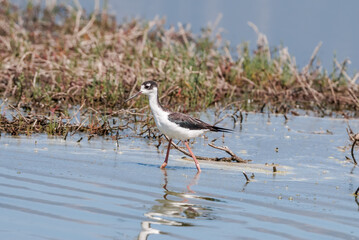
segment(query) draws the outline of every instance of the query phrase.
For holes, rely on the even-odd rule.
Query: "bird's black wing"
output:
[[[224,128],[213,126],[198,119],[185,114],[176,112],[177,113],[170,113],[168,117],[169,121],[173,122],[177,124],[181,127],[191,130],[203,130],[207,129],[211,131],[220,132],[232,132],[232,130]]]
[[[177,124],[181,127],[191,130],[197,130],[210,129],[211,125],[208,124],[198,119],[182,113],[174,112],[176,113],[170,113],[168,117],[169,121],[173,122]]]

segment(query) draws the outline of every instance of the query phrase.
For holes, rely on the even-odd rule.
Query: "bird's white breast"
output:
[[[155,122],[159,130],[170,138],[172,139],[172,138],[181,140],[185,140],[197,137],[203,134],[207,130],[192,130],[180,127],[180,126],[173,122],[169,121],[168,116],[170,113],[165,111],[158,105],[157,98],[153,97],[150,96],[149,99],[150,103],[150,107],[154,117]]]

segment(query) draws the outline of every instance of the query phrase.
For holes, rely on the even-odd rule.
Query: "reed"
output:
[[[358,73],[351,77],[347,72],[348,59],[341,63],[334,57],[333,68],[329,70],[323,68],[316,57],[321,44],[316,47],[306,66],[300,69],[286,47],[282,46],[271,48],[265,35],[253,24],[248,23],[258,35],[257,44],[252,52],[248,43],[242,43],[234,50],[226,44],[215,30],[215,26],[206,28],[199,34],[195,34],[181,24],[167,28],[164,19],[158,18],[148,21],[134,19],[118,23],[115,17],[108,14],[106,8],[100,10],[97,4],[93,13],[88,14],[79,6],[72,6],[65,4],[47,5],[43,8],[30,2],[24,10],[4,0],[0,4],[0,94],[3,100],[15,107],[27,118],[27,122],[19,115],[13,119],[1,115],[2,131],[13,132],[3,127],[15,121],[16,129],[23,129],[27,133],[43,131],[52,134],[65,135],[69,130],[70,123],[66,119],[72,119],[71,110],[74,106],[82,106],[84,115],[90,111],[96,118],[117,116],[125,112],[130,115],[123,118],[137,121],[146,109],[144,97],[125,106],[123,102],[145,80],[155,80],[159,82],[162,104],[175,110],[184,112],[202,110],[208,107],[232,105],[241,110],[250,111],[261,111],[264,107],[273,112],[288,113],[298,107],[313,110],[322,115],[330,114],[334,111],[345,114],[348,110],[353,116],[357,115],[359,104]],[[96,126],[93,121],[88,121],[78,130]],[[100,121],[100,126],[107,121]]]

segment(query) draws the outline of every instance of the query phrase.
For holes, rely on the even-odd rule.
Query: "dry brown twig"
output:
[[[243,172],[242,172],[244,176],[246,179],[246,181],[247,183],[251,181],[250,180],[244,170]]]
[[[99,0],[95,0],[95,2],[94,11],[90,20],[81,30],[77,32],[76,37],[78,38],[80,37],[89,31],[89,30],[95,21],[98,13],[99,13]]]
[[[348,74],[345,70],[345,66],[348,64],[350,64],[350,60],[349,59],[345,59],[341,65],[336,58],[335,60],[334,58],[334,61],[336,65],[340,71],[340,75],[342,75],[346,78],[348,82],[351,82],[352,81],[352,77],[351,79]]]
[[[359,140],[359,133],[358,133],[356,134],[355,134],[353,138],[354,138],[354,139],[351,149],[351,155],[355,165],[357,165],[357,162],[354,155],[354,148],[356,144]]]
[[[27,118],[24,117],[24,116],[18,108],[13,106],[14,105],[9,104],[9,107],[15,110],[22,118],[26,123],[29,123],[27,119]]]
[[[216,146],[212,143],[209,143],[207,144],[213,148],[218,149],[224,151],[230,155],[233,161],[240,162],[249,162],[245,160],[243,160],[243,159],[239,157],[235,154],[226,146],[221,146],[223,147]]]
[[[251,160],[245,160],[239,157],[235,154],[227,147],[226,146],[222,147],[215,146],[214,144],[209,143],[208,145],[214,148],[227,152],[232,157],[224,157],[220,158],[216,157],[210,157],[196,156],[197,160],[217,161],[228,162],[232,162],[234,161],[240,163],[247,163]],[[174,148],[186,155],[190,157],[191,157],[191,154],[188,152],[184,150],[172,141],[172,144]],[[167,136],[164,137],[168,140],[169,140]]]

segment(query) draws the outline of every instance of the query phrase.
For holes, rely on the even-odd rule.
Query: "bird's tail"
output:
[[[225,128],[218,127],[216,126],[212,126],[210,130],[211,131],[218,132],[222,132],[229,133],[233,132],[233,130]]]

